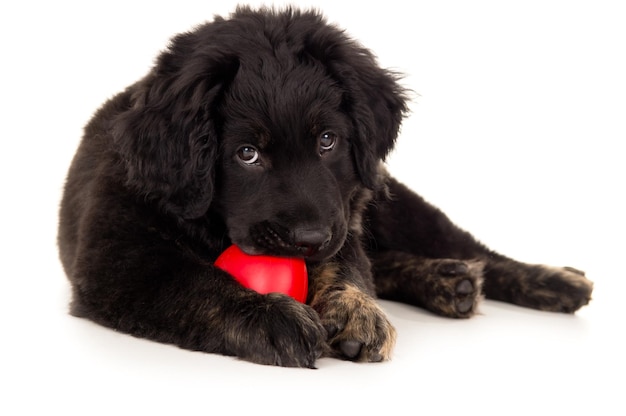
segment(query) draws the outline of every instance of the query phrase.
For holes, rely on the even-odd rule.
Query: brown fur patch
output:
[[[386,317],[384,312],[375,299],[353,285],[342,281],[338,265],[331,263],[318,268],[313,274],[309,301],[311,305],[320,315],[322,323],[329,333],[328,343],[331,348],[328,355],[348,358],[357,361],[381,361],[390,359],[396,338],[396,331]],[[355,355],[346,353],[348,344],[354,348]]]
[[[351,199],[351,214],[349,224],[348,224],[350,232],[358,236],[362,235],[363,231],[362,220],[363,222],[363,213],[367,205],[373,199],[373,192],[367,188],[359,187]]]

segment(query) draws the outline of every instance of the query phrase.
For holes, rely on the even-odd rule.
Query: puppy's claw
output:
[[[582,276],[586,276],[585,272],[578,269],[571,267],[567,266],[562,268],[565,270]]]

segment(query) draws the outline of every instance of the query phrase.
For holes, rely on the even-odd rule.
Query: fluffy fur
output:
[[[89,123],[69,171],[61,207],[58,240],[61,260],[74,290],[70,313],[130,334],[190,349],[235,356],[261,364],[311,367],[321,355],[357,361],[379,361],[391,358],[396,332],[375,300],[379,297],[406,302],[452,318],[470,318],[482,296],[549,311],[574,312],[589,301],[593,286],[580,271],[520,263],[489,250],[449,221],[444,214],[391,177],[380,166],[392,147],[407,109],[406,96],[395,74],[379,67],[372,54],[314,12],[240,8],[227,19],[220,18],[174,38],[146,77],[105,103]],[[305,257],[311,275],[307,305],[280,294],[263,295],[241,287],[230,275],[212,266],[217,256],[233,242],[246,252]]]

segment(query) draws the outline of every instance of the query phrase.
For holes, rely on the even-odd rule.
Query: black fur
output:
[[[385,173],[380,164],[391,149],[408,106],[396,75],[379,67],[372,54],[314,12],[239,9],[227,19],[220,18],[174,38],[146,77],[106,103],[90,121],[69,172],[60,214],[59,241],[60,257],[73,288],[72,313],[124,332],[194,350],[231,355],[262,364],[311,367],[322,354],[358,361],[378,361],[390,358],[396,333],[375,301],[376,296],[412,303],[449,317],[471,317],[482,295],[543,310],[572,312],[589,302],[592,286],[579,271],[518,263],[491,251],[451,223],[445,215]],[[262,295],[242,287],[230,276],[212,265],[217,256],[233,242],[246,252],[305,257],[311,275],[307,305],[280,294]]]

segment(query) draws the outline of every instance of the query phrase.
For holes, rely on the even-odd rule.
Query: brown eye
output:
[[[319,151],[320,155],[332,151],[335,146],[337,142],[338,137],[334,132],[330,131],[326,131],[320,135],[319,140]]]
[[[260,156],[258,150],[252,146],[247,145],[240,147],[237,151],[237,156],[244,164],[249,165],[254,165],[259,163],[259,158]]]

